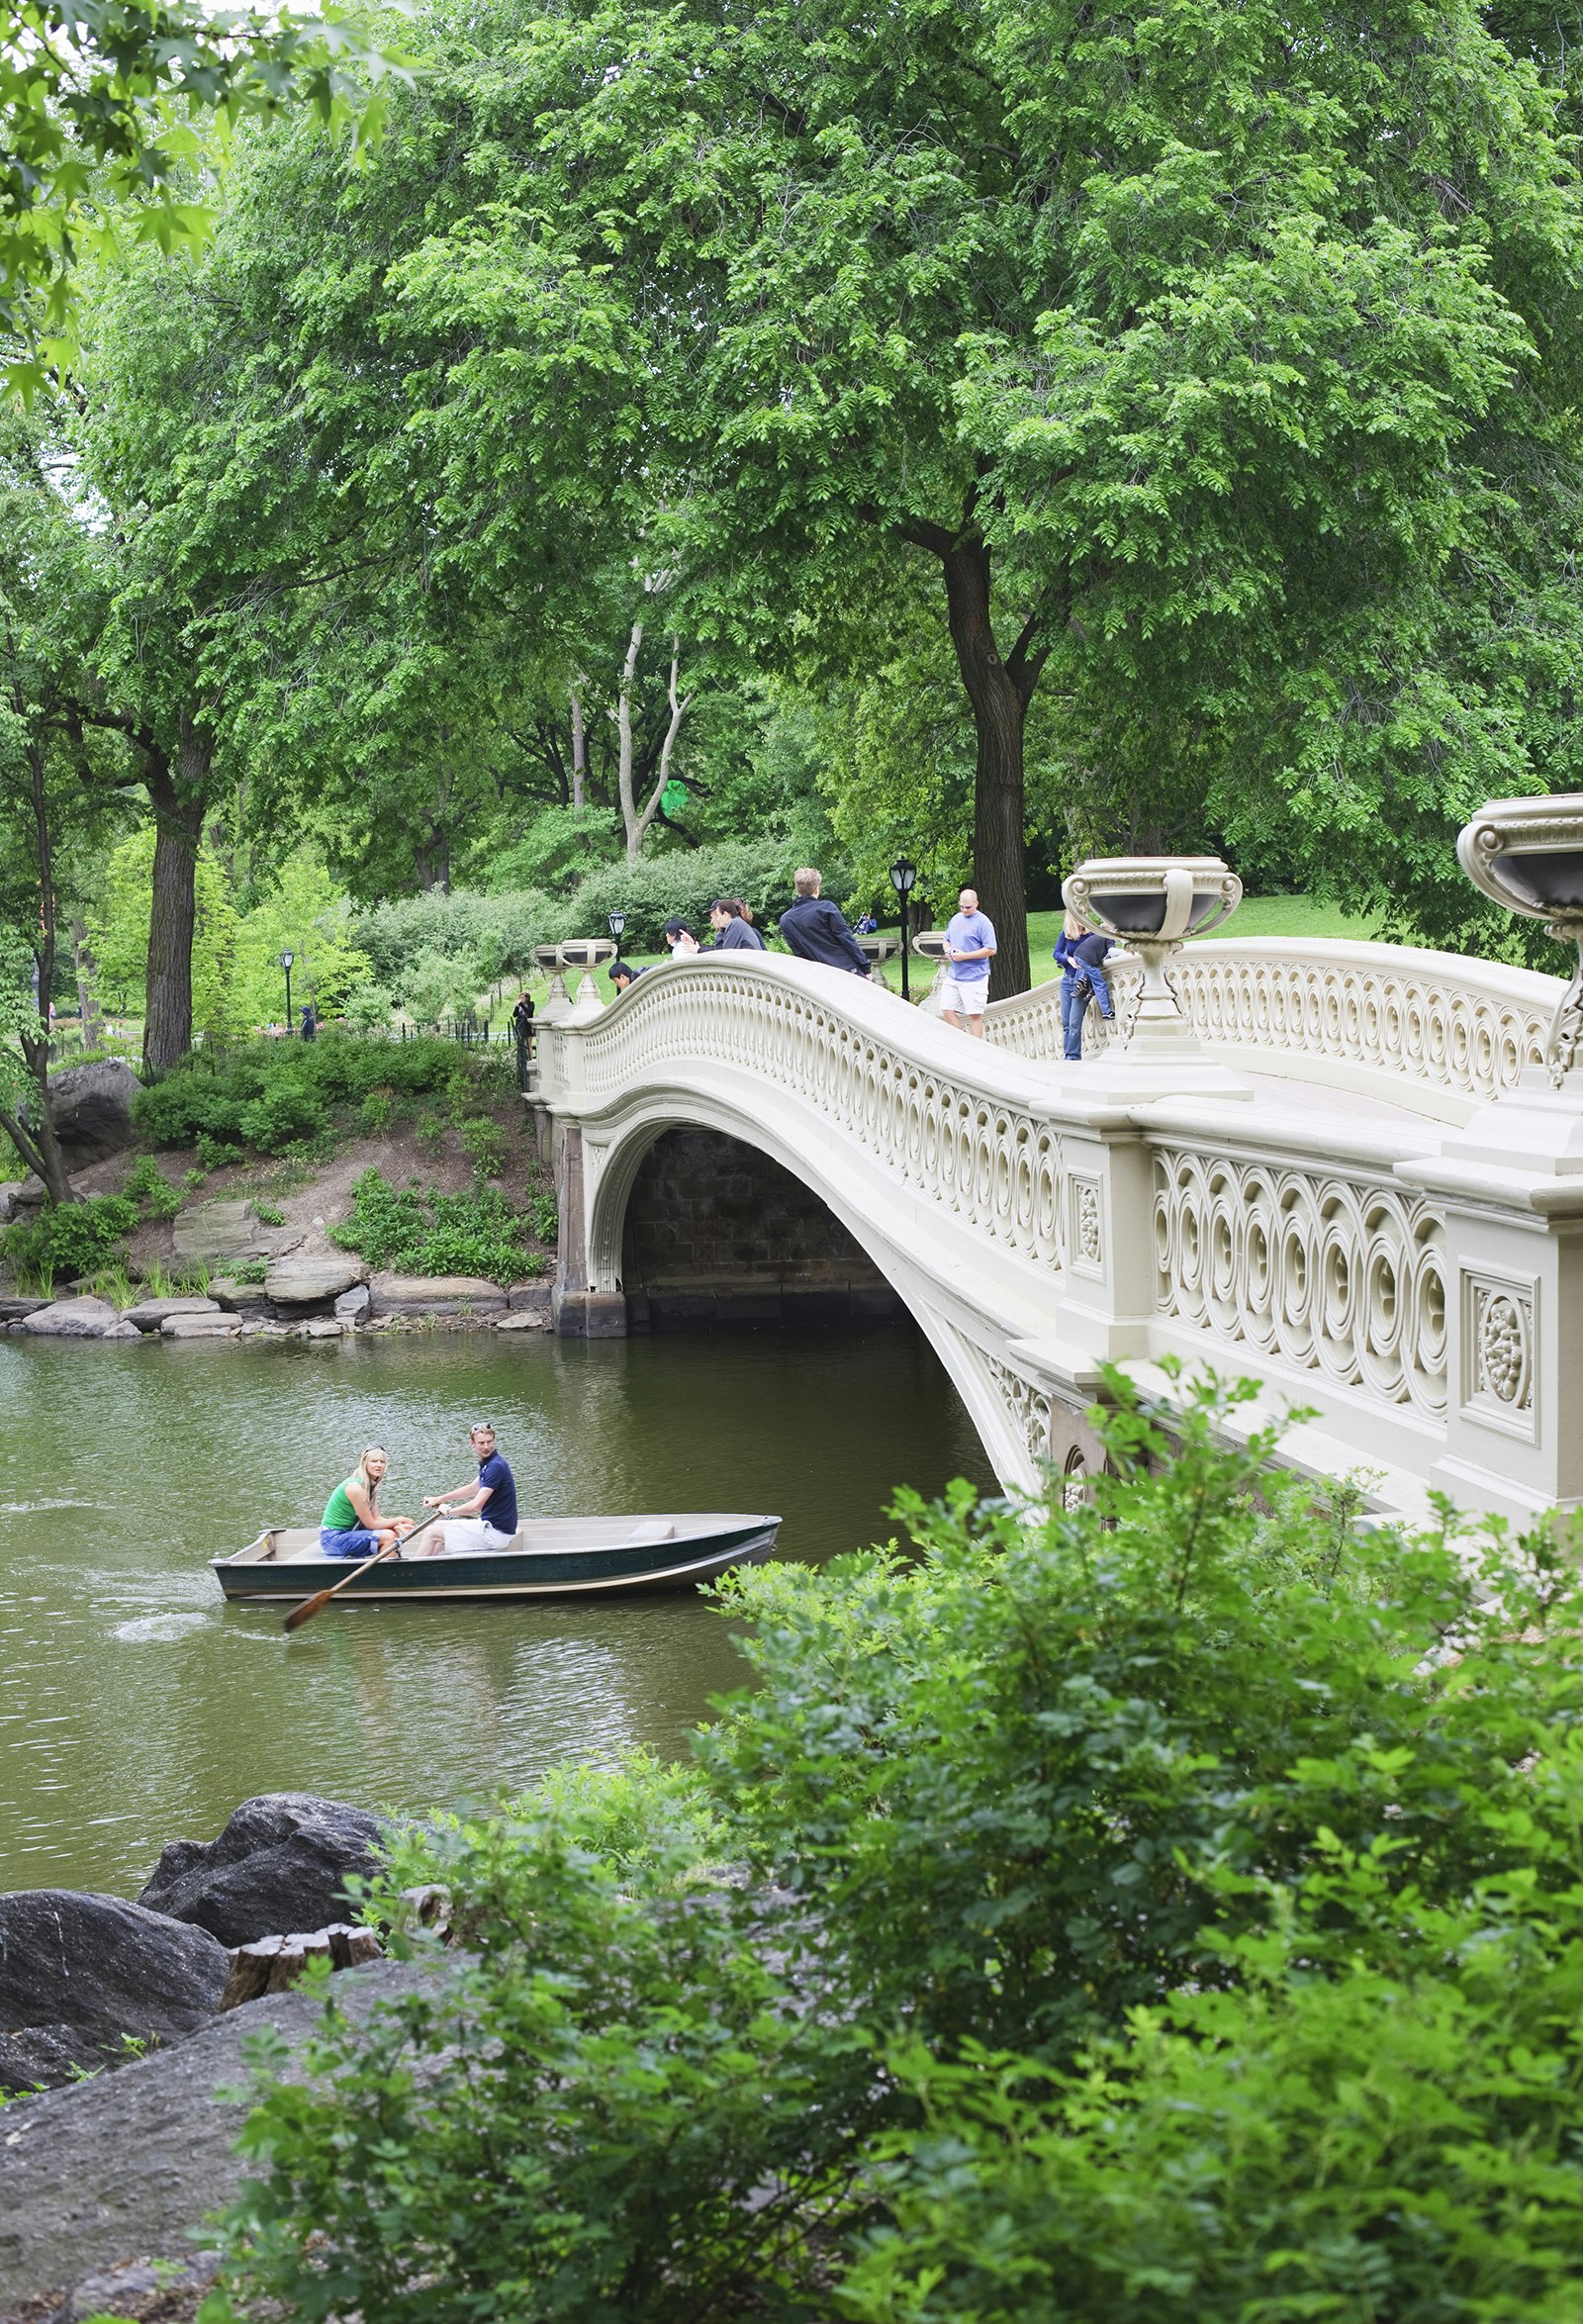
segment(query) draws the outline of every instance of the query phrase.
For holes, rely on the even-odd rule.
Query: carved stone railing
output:
[[[1220,945],[1189,952],[1180,972],[1195,1018],[1221,1059],[1261,1074],[1255,1094],[1222,1065],[1184,1064],[1176,1091],[1117,1059],[1069,1073],[1009,1052],[1013,1032],[1032,1046],[1055,994],[996,1006],[997,1047],[951,1031],[864,979],[754,954],[660,968],[596,1017],[545,1026],[543,1103],[556,1147],[563,1231],[556,1313],[566,1329],[626,1329],[621,1280],[624,1204],[651,1142],[674,1124],[698,1124],[756,1143],[822,1194],[909,1303],[952,1370],[1002,1478],[1025,1488],[1041,1481],[1040,1460],[1103,1457],[1083,1419],[1107,1362],[1203,1361],[1312,1412],[1293,1455],[1331,1474],[1362,1469],[1377,1480],[1381,1507],[1422,1512],[1427,1489],[1525,1519],[1558,1500],[1583,1505],[1577,1318],[1583,1310],[1583,1177],[1567,1145],[1572,1119],[1553,1092],[1509,1089],[1542,1039],[1556,980],[1369,945]],[[1336,1104],[1302,1059],[1338,1080],[1397,1097],[1391,1108]],[[1426,1089],[1435,1104],[1404,1105],[1402,1086]],[[1481,1093],[1501,1097],[1466,1121]]]
[[[1539,1064],[1563,980],[1534,972],[1426,950],[1340,940],[1232,939],[1188,945],[1169,972],[1193,1029],[1220,1062],[1348,1087],[1452,1120],[1516,1085],[1524,1067]],[[1063,1056],[1058,982],[989,1007],[985,1034],[996,1046],[1036,1062],[1056,1062]],[[1111,978],[1117,1013],[1108,1026],[1092,1006],[1085,1017],[1085,1056],[1092,1056],[1125,1029],[1141,974],[1123,954]]]
[[[1328,1170],[1274,1159],[1263,1162],[1164,1142],[1155,1145],[1154,1220],[1159,1315],[1211,1333],[1218,1351],[1243,1348],[1443,1423],[1446,1408],[1447,1307],[1443,1214],[1390,1179],[1355,1168]]]
[[[646,976],[580,1040],[582,1087],[590,1100],[615,1096],[665,1064],[743,1070],[793,1096],[883,1162],[897,1183],[954,1213],[991,1243],[1045,1267],[1060,1268],[1065,1247],[1061,1138],[1042,1079],[1013,1059],[991,1057],[857,978],[842,978],[826,998],[823,976],[808,976],[786,963],[697,964]]]

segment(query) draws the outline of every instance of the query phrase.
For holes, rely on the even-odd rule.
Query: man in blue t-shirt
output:
[[[959,908],[947,926],[945,952],[947,975],[941,1005],[941,1019],[959,1030],[965,1017],[971,1034],[983,1038],[983,1013],[988,995],[989,966],[998,946],[992,923],[979,911],[977,891],[967,886],[959,894]]]
[[[514,1481],[511,1469],[497,1449],[495,1432],[491,1424],[476,1424],[468,1434],[478,1464],[477,1485],[468,1485],[434,1496],[424,1496],[425,1509],[445,1509],[448,1522],[433,1529],[428,1552],[502,1550],[512,1548],[518,1521]]]

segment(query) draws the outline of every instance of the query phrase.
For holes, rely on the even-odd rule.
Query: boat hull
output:
[[[696,1588],[718,1578],[734,1566],[761,1562],[774,1550],[780,1519],[757,1518],[726,1528],[655,1541],[537,1547],[500,1551],[387,1559],[356,1575],[339,1593],[336,1602],[419,1603],[608,1596]],[[280,1559],[259,1555],[258,1543],[234,1557],[212,1560],[212,1567],[228,1602],[295,1602],[346,1578],[351,1561],[299,1554]]]

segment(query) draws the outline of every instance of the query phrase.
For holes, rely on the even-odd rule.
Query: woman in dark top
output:
[[[1061,1000],[1065,1059],[1070,1062],[1081,1061],[1083,1024],[1090,999],[1096,1000],[1104,1020],[1114,1016],[1109,983],[1102,965],[1113,947],[1111,939],[1088,928],[1069,911],[1053,955],[1062,968]]]

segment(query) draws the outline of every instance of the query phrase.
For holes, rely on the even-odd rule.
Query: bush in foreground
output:
[[[512,1812],[405,1841],[389,1881],[445,1880],[467,1947],[429,1990],[352,2028],[330,2004],[313,2083],[263,2083],[246,2134],[260,2175],[231,2215],[227,2302],[274,2301],[303,2317],[706,2324],[749,2317],[1190,2324],[1583,2317],[1580,1980],[1583,1976],[1583,1599],[1546,1538],[1395,1537],[1269,1467],[1270,1435],[1230,1449],[1219,1439],[1234,1392],[1199,1384],[1168,1435],[1118,1380],[1106,1432],[1116,1470],[1092,1506],[1034,1521],[969,1495],[900,1505],[915,1547],[738,1575],[720,1598],[748,1627],[758,1689],[730,1700],[684,1772],[638,1768],[549,1785]]]

